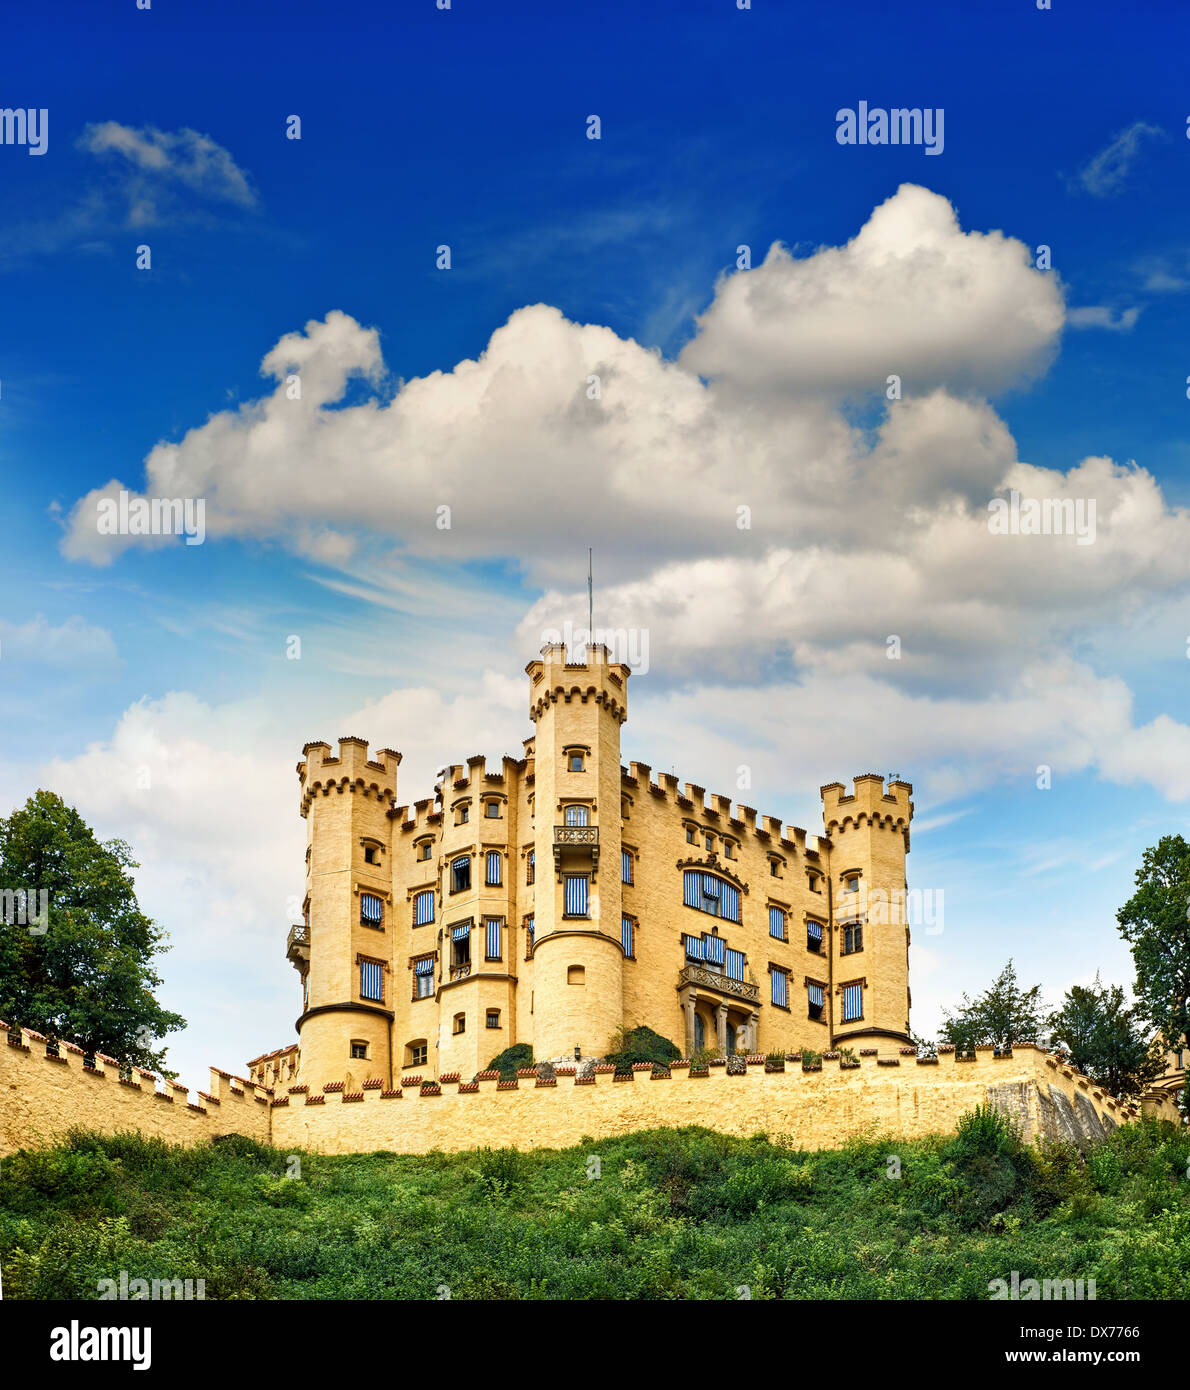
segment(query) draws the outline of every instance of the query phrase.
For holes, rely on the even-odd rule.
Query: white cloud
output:
[[[1119,133],[1083,167],[1078,176],[1084,190],[1098,197],[1109,197],[1121,192],[1126,184],[1128,176],[1145,139],[1161,137],[1164,133],[1160,127],[1144,121],[1136,121]]]
[[[1113,331],[1129,331],[1136,325],[1141,309],[1133,307],[1117,312],[1106,306],[1086,306],[1068,310],[1067,321],[1072,328],[1101,328]]]
[[[1035,271],[1028,247],[1000,233],[963,232],[951,203],[926,189],[907,184],[878,208],[847,246],[823,248],[803,260],[776,243],[761,266],[723,278],[681,361],[693,370],[750,391],[883,393],[888,374],[900,375],[906,389],[918,393],[942,384],[996,391],[1047,365],[1063,319],[1062,294],[1055,276]]]
[[[109,631],[86,623],[79,615],[72,615],[59,625],[51,624],[41,613],[23,624],[0,618],[0,658],[5,664],[18,663],[36,668],[72,669],[80,676],[115,665],[119,659],[115,643]]]
[[[119,159],[131,176],[129,186],[132,193],[128,218],[133,226],[155,221],[160,194],[165,188],[180,186],[201,197],[216,202],[229,202],[248,209],[256,205],[257,197],[246,174],[237,165],[228,150],[206,135],[185,127],[176,131],[163,131],[151,126],[136,128],[110,121],[88,125],[78,143],[92,154]]]

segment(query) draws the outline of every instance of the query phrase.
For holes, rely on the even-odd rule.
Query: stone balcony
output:
[[[287,940],[287,958],[303,976],[308,972],[310,955],[310,934],[308,924],[297,924],[290,927]]]
[[[556,873],[560,878],[564,854],[569,861],[581,861],[589,859],[592,875],[597,871],[599,855],[599,834],[597,826],[585,825],[555,825],[553,839],[554,860]]]
[[[759,983],[733,979],[722,970],[700,963],[688,962],[679,970],[678,989],[691,985],[733,998],[755,1003],[759,1001],[760,989]]]

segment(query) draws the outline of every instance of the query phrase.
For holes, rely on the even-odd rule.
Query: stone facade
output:
[[[402,1073],[473,1076],[506,1047],[525,1042],[537,1057],[603,1055],[617,1029],[648,1025],[684,1051],[773,1052],[866,1045],[892,1051],[910,1039],[905,865],[913,809],[910,784],[867,774],[822,788],[824,830],[816,838],[747,807],[636,762],[621,766],[619,733],[627,715],[628,670],[598,645],[574,662],[562,645],[547,645],[527,669],[533,736],[496,771],[476,756],[445,768],[432,796],[407,806],[397,799],[399,752],[383,748],[373,759],[359,737],[306,745],[298,770],[308,841],[304,920],[290,930],[289,955],[302,977],[299,1080],[315,1089],[332,1080],[391,1087]],[[271,1079],[257,1058],[253,1079]]]

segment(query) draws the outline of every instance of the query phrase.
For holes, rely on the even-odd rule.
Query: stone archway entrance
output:
[[[746,982],[734,981],[702,966],[687,965],[681,972],[679,995],[685,1018],[685,1042],[686,1056],[708,1047],[724,1055],[737,1051],[754,1052],[757,1046],[759,1017],[759,987]]]

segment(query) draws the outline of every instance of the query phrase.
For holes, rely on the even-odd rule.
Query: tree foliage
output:
[[[1097,974],[1093,987],[1073,986],[1067,993],[1060,1008],[1050,1015],[1049,1026],[1053,1039],[1066,1050],[1077,1068],[1112,1094],[1119,1097],[1141,1095],[1164,1069],[1164,1056],[1155,1044],[1140,1007],[1129,1007],[1121,986],[1103,986]]]
[[[966,1052],[981,1044],[990,1044],[1001,1050],[1011,1049],[1014,1043],[1039,1040],[1045,1030],[1039,984],[1025,990],[1020,987],[1013,962],[1010,958],[1004,969],[988,989],[974,1000],[964,994],[962,1004],[953,1014],[944,1010],[945,1021],[939,1034],[941,1040],[956,1047],[961,1052]]]
[[[161,1070],[166,1052],[152,1043],[185,1026],[182,1016],[162,1008],[153,995],[162,981],[152,965],[164,948],[165,933],[139,909],[131,871],[138,867],[124,841],[100,842],[77,811],[52,792],[41,790],[0,823],[0,1001],[0,1017],[141,1067]]]
[[[1121,934],[1130,945],[1137,973],[1135,993],[1140,1011],[1170,1048],[1190,1044],[1190,845],[1181,835],[1169,835],[1143,853],[1142,864],[1135,877],[1136,891],[1116,914]]]

